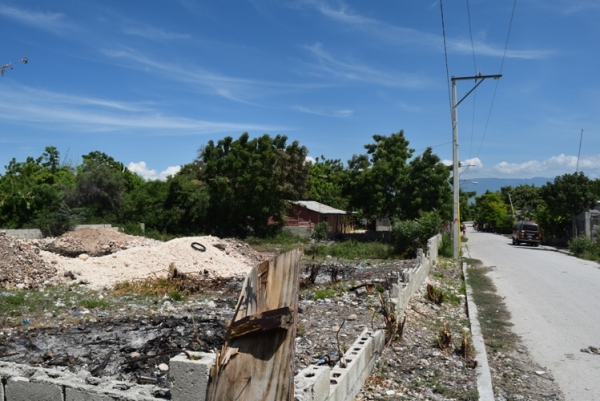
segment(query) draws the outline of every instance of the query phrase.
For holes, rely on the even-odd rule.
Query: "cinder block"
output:
[[[299,401],[325,401],[329,398],[330,390],[330,368],[326,366],[309,366],[301,371],[294,377],[295,385],[295,398]]]
[[[63,401],[63,394],[61,386],[52,384],[38,383],[31,382],[30,380],[22,377],[12,377],[7,381],[5,388],[5,396],[6,401],[30,401],[34,400],[39,401]]]
[[[180,401],[205,401],[207,393],[210,370],[216,359],[216,355],[212,353],[189,352],[195,359],[188,359],[185,354],[178,355],[171,359],[169,364],[170,368],[169,378],[172,382],[171,393],[173,400]]]
[[[66,387],[65,390],[65,401],[113,401],[116,399],[110,396],[96,393],[91,391],[82,389]]]

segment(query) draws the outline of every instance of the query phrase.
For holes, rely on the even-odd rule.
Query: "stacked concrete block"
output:
[[[29,366],[6,362],[0,362],[0,400],[5,401],[114,401],[157,401],[157,396],[165,391],[150,385],[141,385],[90,376],[87,372],[77,375],[67,371],[29,367]]]
[[[12,377],[7,382],[5,386],[5,396],[7,401],[29,401],[33,400],[40,401],[63,401],[63,396],[62,387],[60,386],[49,384],[33,382],[26,378],[20,377]]]
[[[316,366],[312,365],[304,369],[296,375],[294,379],[295,383],[295,398],[299,401],[327,401],[330,393],[330,368],[326,366]]]
[[[173,401],[205,401],[207,395],[210,369],[214,364],[217,356],[213,353],[189,352],[193,359],[188,359],[187,355],[180,354],[170,359],[170,378],[172,382],[171,393]]]

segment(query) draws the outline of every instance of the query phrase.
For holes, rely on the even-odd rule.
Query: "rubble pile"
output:
[[[82,254],[93,256],[99,256],[111,254],[130,248],[142,246],[155,246],[162,242],[146,238],[129,235],[111,229],[86,227],[75,231],[70,231],[57,238],[45,246],[44,250],[68,257],[77,257]]]
[[[0,232],[0,288],[10,289],[27,289],[36,288],[42,285],[52,283],[56,280],[56,275],[57,271],[55,267],[45,262],[39,254],[40,250],[33,242],[17,240]]]

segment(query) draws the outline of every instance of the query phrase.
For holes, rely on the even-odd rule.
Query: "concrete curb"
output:
[[[473,300],[472,289],[467,281],[467,276],[466,263],[462,263],[462,268],[465,281],[467,296],[467,312],[470,322],[471,328],[472,340],[476,353],[475,359],[477,362],[476,373],[477,371],[477,385],[480,401],[493,401],[495,400],[486,350],[484,340],[481,331],[477,312],[477,308]]]

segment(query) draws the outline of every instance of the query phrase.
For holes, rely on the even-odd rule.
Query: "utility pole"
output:
[[[452,229],[453,237],[453,254],[454,258],[458,258],[460,254],[460,226],[459,203],[459,190],[458,157],[458,133],[457,110],[458,105],[483,82],[486,78],[492,78],[497,79],[503,76],[501,74],[491,75],[482,75],[480,72],[478,75],[465,77],[452,77],[452,121],[453,143],[453,216],[453,225]],[[473,88],[457,102],[456,81],[460,80],[475,80],[475,84]]]

